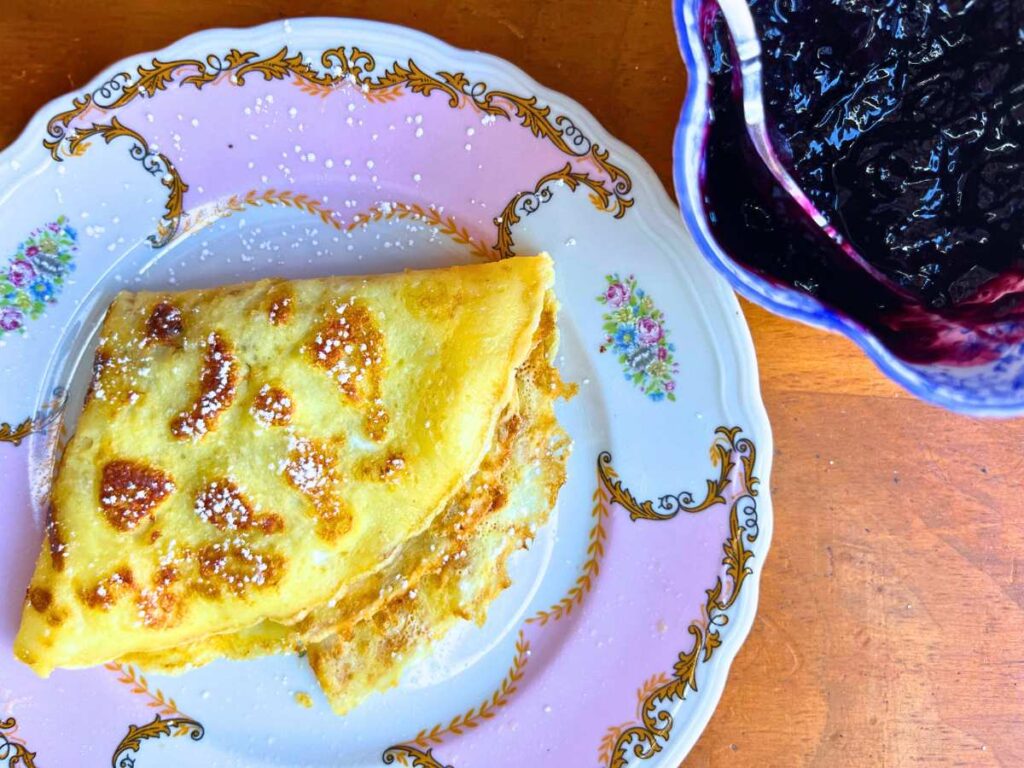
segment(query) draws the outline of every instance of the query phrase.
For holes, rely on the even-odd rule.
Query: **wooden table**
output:
[[[745,306],[759,355],[762,385],[777,445],[772,488],[776,517],[775,538],[762,580],[761,607],[750,638],[739,655],[721,705],[688,761],[689,766],[783,766],[1024,765],[1024,528],[1019,522],[1024,422],[977,422],[916,402],[876,371],[854,344]],[[0,147],[12,141],[43,102],[81,86],[114,59],[167,45],[182,36],[209,26],[248,26],[288,15],[351,15],[411,25],[462,47],[476,48],[507,58],[542,82],[579,100],[613,133],[644,155],[671,189],[670,147],[685,83],[667,2],[525,2],[521,0],[337,1],[222,0],[204,7],[184,0],[109,0],[105,3],[3,1],[0,5],[0,50],[4,51],[5,75],[0,81]]]

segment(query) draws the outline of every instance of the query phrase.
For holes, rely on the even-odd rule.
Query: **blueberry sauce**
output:
[[[883,278],[871,277],[800,211],[763,166],[745,132],[735,54],[722,16],[710,1],[702,13],[702,31],[710,72],[710,120],[700,187],[714,237],[736,260],[766,278],[808,292],[866,327],[906,361],[972,364],[996,357],[999,344],[1024,340],[1024,80],[1024,3],[1019,0],[748,0],[762,41],[765,106],[774,147],[787,168],[829,223]]]

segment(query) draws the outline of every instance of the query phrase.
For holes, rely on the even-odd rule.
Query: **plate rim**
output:
[[[52,114],[62,110],[76,95],[96,89],[113,76],[153,57],[162,58],[181,48],[199,45],[203,40],[219,38],[256,43],[269,39],[288,46],[291,34],[311,31],[325,36],[335,30],[348,34],[363,32],[416,42],[442,57],[483,63],[525,86],[529,94],[571,116],[578,125],[608,148],[633,172],[634,189],[643,189],[651,205],[634,213],[647,221],[653,234],[665,231],[655,223],[678,227],[680,234],[694,242],[691,256],[680,253],[674,260],[677,268],[688,257],[700,264],[689,267],[705,271],[715,296],[701,304],[718,304],[728,320],[725,336],[732,342],[736,370],[730,372],[720,354],[716,355],[719,373],[734,386],[720,385],[717,398],[724,411],[734,407],[742,418],[743,432],[756,441],[759,462],[758,515],[760,530],[756,546],[759,562],[748,578],[730,616],[730,631],[716,655],[700,667],[706,672],[691,715],[681,723],[654,762],[637,761],[636,765],[677,765],[691,750],[717,709],[735,659],[750,634],[759,601],[761,575],[774,533],[770,481],[774,450],[772,432],[762,398],[756,354],[748,323],[728,282],[701,255],[700,246],[656,172],[639,153],[609,132],[583,104],[560,91],[544,86],[512,61],[483,51],[457,47],[436,36],[405,25],[347,16],[297,16],[241,27],[212,27],[183,36],[160,48],[138,52],[111,63],[79,87],[55,97],[36,110],[15,139],[0,151],[0,206],[25,172],[13,163],[36,149]],[[662,237],[669,245],[677,237]],[[734,392],[732,399],[725,396],[727,388]],[[34,159],[24,164],[31,169]],[[217,753],[223,750],[210,743]]]

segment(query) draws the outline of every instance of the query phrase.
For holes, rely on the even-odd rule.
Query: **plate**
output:
[[[750,627],[772,524],[767,485],[772,441],[758,391],[753,346],[735,298],[700,256],[653,171],[574,102],[537,84],[503,60],[454,48],[409,29],[354,20],[302,19],[242,30],[212,30],[114,65],[80,92],[48,104],[0,159],[0,508],[5,534],[0,563],[0,759],[52,765],[175,766],[455,766],[676,765],[695,741],[720,696],[731,661]],[[559,414],[575,445],[555,518],[512,563],[513,586],[496,601],[483,627],[462,626],[390,691],[375,695],[342,719],[332,714],[302,658],[285,656],[245,662],[221,661],[178,677],[151,676],[125,663],[37,678],[10,653],[42,530],[52,464],[80,409],[99,318],[118,289],[197,287],[262,277],[365,273],[502,258],[542,250],[555,258],[562,344],[557,364],[581,391]]]

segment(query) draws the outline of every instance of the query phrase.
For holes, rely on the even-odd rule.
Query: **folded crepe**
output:
[[[508,583],[503,561],[544,522],[563,481],[568,442],[554,418],[552,400],[569,392],[551,365],[556,343],[551,260],[544,256],[380,277],[274,281],[172,294],[121,294],[105,318],[86,405],[58,468],[44,546],[28,591],[15,654],[43,676],[56,667],[85,667],[113,660],[133,661],[159,671],[178,671],[217,659],[305,649],[334,707],[343,712],[371,691],[394,683],[403,668],[459,618],[482,619],[487,603]]]
[[[307,650],[312,667],[333,709],[343,714],[373,691],[396,685],[401,673],[461,618],[482,623],[489,603],[510,583],[504,565],[514,549],[525,548],[554,506],[564,479],[570,441],[555,420],[554,399],[571,394],[575,387],[564,384],[551,364],[557,345],[554,298],[549,294],[528,360],[516,372],[516,395],[503,412],[489,450],[479,467],[426,531],[413,538],[391,562],[351,584],[343,600],[322,605],[291,626],[269,620],[237,633],[225,633],[163,651],[127,655],[119,660],[165,674],[174,674],[219,658],[245,658],[296,649]]]

